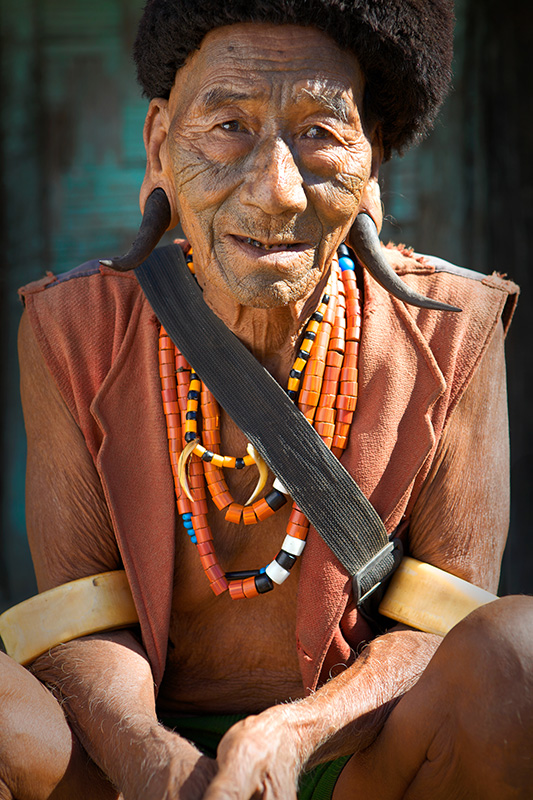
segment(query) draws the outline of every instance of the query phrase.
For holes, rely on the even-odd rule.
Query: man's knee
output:
[[[25,796],[35,783],[35,797],[47,797],[48,784],[51,792],[61,772],[68,764],[72,747],[70,732],[59,705],[45,688],[28,672],[6,656],[0,653],[0,797]]]
[[[49,796],[57,800],[117,800],[118,794],[87,755],[72,732],[59,704],[48,690],[31,673],[0,652],[0,800],[48,800]]]
[[[480,608],[473,612],[453,629],[444,640],[435,657],[436,661],[445,665],[449,678],[465,689],[470,686],[478,692],[485,691],[495,704],[501,700],[505,705],[505,697],[520,696],[524,702],[533,702],[533,597],[513,596],[503,598]]]
[[[533,774],[533,598],[512,597],[500,600],[473,613],[449,633],[445,638],[419,681],[398,703],[377,740],[364,756],[351,759],[339,783],[338,797],[353,797],[353,786],[363,787],[358,795],[371,797],[448,800],[453,798],[481,798],[485,800],[530,799]]]
[[[524,791],[533,784],[533,597],[507,597],[474,611],[445,638],[434,659],[436,672],[444,683],[443,689],[456,730],[455,752],[461,753],[462,768],[471,774],[472,782],[477,783],[482,772],[485,780],[501,785],[501,797],[508,796],[504,792],[516,789],[519,797],[529,797]]]

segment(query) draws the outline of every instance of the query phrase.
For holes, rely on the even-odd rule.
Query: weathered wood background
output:
[[[129,243],[139,221],[137,198],[144,165],[141,131],[146,105],[136,85],[129,51],[143,0],[0,0],[1,96],[0,162],[2,173],[0,216],[2,259],[0,270],[0,323],[3,341],[0,356],[1,447],[0,610],[35,591],[24,526],[24,431],[19,407],[16,335],[20,311],[16,288],[50,270],[58,273],[96,255],[119,253]],[[531,277],[527,235],[533,229],[532,194],[532,74],[529,65],[533,7],[524,0],[510,0],[503,6],[495,1],[458,0],[454,90],[429,141],[383,169],[383,196],[388,217],[382,237],[413,244],[418,251],[439,255],[461,265],[485,272],[503,271],[522,285],[523,297],[508,342],[510,409],[512,431],[513,501],[511,529],[502,578],[501,592],[533,592],[533,544],[530,502],[533,452],[530,391],[532,374]]]

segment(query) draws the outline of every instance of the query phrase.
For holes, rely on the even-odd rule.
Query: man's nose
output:
[[[303,186],[303,179],[289,146],[283,139],[277,138],[262,146],[257,154],[254,165],[250,165],[249,170],[241,191],[241,202],[246,205],[256,206],[268,215],[276,215],[288,212],[295,213],[304,211],[307,206],[307,199]]]

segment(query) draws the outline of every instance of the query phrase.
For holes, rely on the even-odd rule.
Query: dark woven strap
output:
[[[187,267],[181,248],[173,245],[157,249],[135,272],[148,300],[170,337],[222,406],[262,456],[332,551],[351,574],[362,573],[369,562],[383,551],[383,556],[377,560],[371,574],[365,573],[365,585],[377,582],[390,572],[393,562],[392,554],[385,550],[388,543],[387,532],[380,517],[349,474],[322,441],[317,433],[274,379],[204,302],[201,291]]]

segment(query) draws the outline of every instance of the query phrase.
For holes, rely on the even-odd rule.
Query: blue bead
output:
[[[182,515],[182,520],[187,521],[185,520],[190,520],[192,517],[192,513],[185,513]]]
[[[342,256],[339,260],[339,265],[342,271],[347,270],[355,270],[355,265],[352,259],[346,256]]]
[[[197,538],[196,536],[192,536],[191,538],[191,542],[196,545],[197,543]]]
[[[188,520],[183,522],[185,528],[188,529],[193,529],[193,525],[192,521]]]
[[[260,574],[262,574],[266,572],[266,567],[264,567],[259,570]]]

